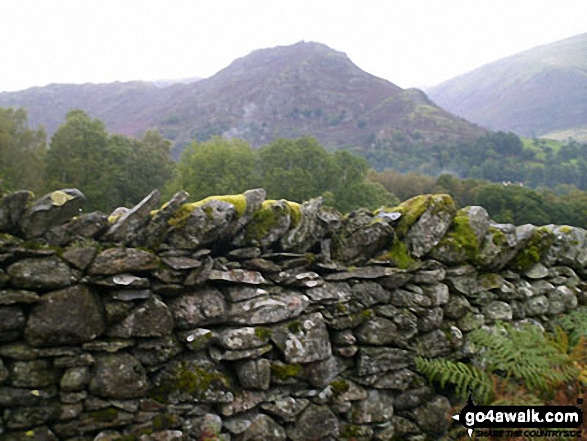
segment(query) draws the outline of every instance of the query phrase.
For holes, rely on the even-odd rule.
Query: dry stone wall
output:
[[[119,209],[110,217],[102,213],[80,214],[84,198],[80,191],[66,188],[34,201],[28,191],[6,194],[0,202],[0,440],[330,440],[339,439],[412,440],[441,439],[447,428],[450,403],[414,369],[414,357],[467,357],[466,334],[497,321],[531,321],[545,325],[554,317],[585,304],[586,231],[564,226],[514,226],[493,223],[481,206],[458,210],[448,195],[423,195],[395,207],[374,212],[358,210],[344,216],[323,206],[319,198],[300,205],[285,201],[267,201],[262,189],[190,203],[183,191],[161,206],[157,190],[132,209]]]

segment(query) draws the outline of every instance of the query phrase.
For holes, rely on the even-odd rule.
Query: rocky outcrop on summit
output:
[[[160,207],[157,190],[120,216],[78,212],[84,196],[77,190],[55,191],[34,202],[27,191],[5,195],[0,204],[0,440],[40,439],[77,441],[131,439],[150,441],[215,439],[333,440],[444,439],[448,426],[447,414],[454,403],[434,389],[415,367],[416,356],[468,358],[467,333],[484,326],[489,329],[497,322],[532,323],[546,327],[557,316],[587,305],[587,232],[567,226],[515,226],[494,223],[481,206],[459,209],[448,195],[425,195],[371,212],[363,208],[342,216],[316,199],[300,204],[287,201],[266,201],[262,188],[239,195],[217,196],[191,203],[182,191]]]

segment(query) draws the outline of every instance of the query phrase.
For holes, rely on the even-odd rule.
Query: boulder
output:
[[[78,279],[79,275],[68,266],[63,260],[56,256],[38,258],[25,258],[9,266],[7,272],[11,278],[12,285],[18,288],[31,289],[47,290],[60,288],[71,285]]]
[[[93,395],[106,398],[121,399],[128,399],[141,397],[145,395],[149,386],[145,371],[141,364],[134,357],[129,354],[123,353],[117,353],[100,356],[96,358],[95,373],[89,385],[89,390]]]
[[[51,292],[45,295],[33,306],[28,319],[24,333],[26,341],[33,346],[45,346],[77,344],[91,341],[104,332],[106,325],[102,312],[102,307],[97,296],[93,294],[86,285],[76,285],[57,291]]]
[[[85,200],[84,196],[78,189],[64,189],[51,192],[36,201],[24,211],[20,220],[20,228],[27,238],[36,238],[42,236],[53,227],[66,223],[78,214]]]
[[[374,215],[365,209],[359,209],[352,212],[343,219],[342,226],[333,233],[331,252],[332,259],[339,261],[345,264],[359,264],[364,263],[390,246],[393,241],[394,235],[392,226],[386,220],[376,220]]]

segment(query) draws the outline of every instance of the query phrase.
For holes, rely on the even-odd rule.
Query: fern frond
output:
[[[470,389],[473,393],[474,397],[479,403],[489,403],[493,395],[493,384],[490,376],[475,366],[466,364],[459,362],[446,359],[430,359],[418,356],[415,360],[416,368],[432,382],[437,381],[442,388],[448,383],[454,386],[456,394],[464,400],[467,396]]]
[[[530,325],[517,329],[509,325],[499,324],[493,331],[489,332],[480,329],[470,333],[469,338],[475,345],[483,348],[479,353],[476,362],[487,367],[488,372],[523,381],[530,391],[547,391],[576,377],[577,371],[574,364],[566,352],[568,348],[568,339],[564,331],[560,329],[559,334],[548,338],[540,328]]]

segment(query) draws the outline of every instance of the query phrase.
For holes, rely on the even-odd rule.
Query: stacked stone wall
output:
[[[536,227],[495,224],[480,206],[458,210],[447,195],[423,195],[395,207],[375,211],[357,210],[345,216],[323,206],[319,198],[300,205],[286,201],[267,201],[262,189],[190,203],[183,191],[161,206],[157,190],[132,209],[119,209],[112,215],[80,212],[84,198],[80,191],[66,188],[35,201],[27,191],[5,195],[0,203],[0,440],[293,440],[340,439],[411,440],[442,439],[448,427],[449,398],[439,394],[414,367],[415,356],[467,358],[467,332],[499,322],[532,322],[547,326],[553,318],[586,304],[587,235],[584,230],[563,226]]]

